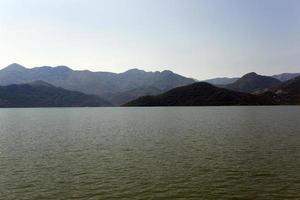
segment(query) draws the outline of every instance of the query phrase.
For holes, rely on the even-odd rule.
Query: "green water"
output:
[[[77,108],[45,109],[0,109],[0,200],[67,200],[71,199],[86,200],[109,200],[114,199],[143,200],[178,199],[182,200],[219,199],[300,199],[300,107],[183,107],[179,108]]]

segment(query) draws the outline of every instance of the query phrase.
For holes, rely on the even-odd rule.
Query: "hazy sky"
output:
[[[251,71],[255,71],[262,74],[274,74],[282,72],[300,72],[300,0],[0,0],[0,69],[11,63],[16,62],[28,67],[47,65],[51,66],[66,65],[76,69],[88,69],[94,71],[104,71],[121,72],[131,68],[139,68],[149,71],[169,69],[184,75],[200,79],[204,79],[219,76],[237,76]]]

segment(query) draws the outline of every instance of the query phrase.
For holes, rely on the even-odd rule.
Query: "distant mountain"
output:
[[[231,84],[221,86],[224,87],[224,88],[236,91],[249,93],[253,93],[257,91],[260,91],[272,88],[273,87],[279,86],[281,83],[282,82],[272,77],[259,75],[253,72],[245,75],[233,83]]]
[[[206,82],[214,85],[225,85],[230,84],[238,80],[240,78],[230,78],[224,77],[222,78],[217,78],[205,80],[202,82]]]
[[[97,72],[92,72],[87,70],[83,71],[75,71],[65,66],[50,67],[46,66],[29,69],[17,64],[11,64],[0,71],[0,85],[5,85],[26,83],[38,80],[41,80],[49,83],[55,86],[64,88],[70,90],[82,92],[88,94],[98,95],[106,100],[117,99],[115,102],[122,104],[129,100],[135,99],[137,95],[132,95],[132,91],[141,88],[155,88],[163,92],[179,86],[187,85],[196,82],[192,79],[181,76],[170,71],[154,72],[146,72],[142,70],[135,69],[129,70],[123,73]],[[120,97],[116,97],[119,93]],[[129,98],[122,98],[126,96]]]
[[[224,77],[220,77],[222,78],[215,78],[202,81],[205,82],[215,85],[225,85],[233,83],[239,79],[238,77],[232,78]],[[284,82],[292,79],[298,76],[300,76],[300,73],[281,73],[283,74],[279,74],[271,76],[272,77],[279,80],[279,81]]]
[[[299,76],[300,76],[300,73],[284,73],[280,74],[272,76],[272,77],[277,79],[283,82],[293,79]]]
[[[0,86],[0,107],[85,107],[111,106],[108,102],[95,95],[87,95],[80,92],[76,92],[67,90],[62,88],[55,87],[43,81],[36,81],[31,83],[25,84],[16,84],[5,86]]]
[[[273,104],[273,101],[268,98],[264,98],[250,94],[238,92],[216,87],[208,83],[203,82],[199,82],[186,86],[176,88],[169,91],[165,93],[155,96],[147,96],[141,97],[124,105],[127,106],[210,106],[233,105],[262,105]]]

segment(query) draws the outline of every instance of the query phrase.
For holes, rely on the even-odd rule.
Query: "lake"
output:
[[[0,200],[67,200],[71,199],[84,200],[109,200],[114,199],[143,200],[169,200],[178,199],[182,200],[215,199],[300,199],[300,107],[294,106],[268,107],[193,107],[137,108],[58,108],[24,109],[0,109]]]

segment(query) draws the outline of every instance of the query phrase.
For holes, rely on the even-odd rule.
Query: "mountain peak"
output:
[[[5,68],[2,70],[12,70],[10,71],[15,70],[22,70],[27,69],[25,67],[17,63],[13,63],[9,65]]]
[[[224,87],[231,90],[242,92],[251,93],[268,89],[278,86],[281,82],[273,77],[267,76],[258,75],[257,73],[253,72],[252,72],[245,75],[241,78],[234,82],[234,83],[226,85]]]
[[[72,69],[66,66],[56,66],[55,69],[62,71],[68,72],[66,71],[72,71]]]
[[[170,70],[165,70],[160,73],[167,74],[172,74],[174,73]]]
[[[258,76],[258,74],[254,72],[251,72],[246,74],[241,78],[252,77]]]
[[[133,68],[133,69],[128,70],[125,72],[123,73],[143,73],[146,71],[142,70],[141,70],[137,68]]]

